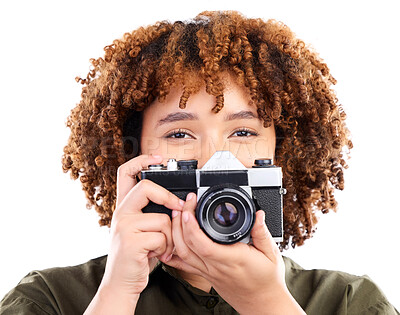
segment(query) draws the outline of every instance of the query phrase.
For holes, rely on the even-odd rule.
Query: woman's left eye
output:
[[[234,131],[233,135],[236,135],[236,137],[244,137],[257,136],[258,134],[257,132],[250,130],[246,128],[242,128],[244,129],[241,129]]]

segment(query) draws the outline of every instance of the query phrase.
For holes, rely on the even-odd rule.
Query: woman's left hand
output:
[[[175,255],[167,264],[183,271],[201,276],[207,280],[218,293],[218,294],[241,314],[263,314],[290,311],[292,315],[295,309],[300,314],[304,314],[299,306],[290,294],[285,283],[285,266],[279,250],[265,224],[265,213],[261,210],[257,211],[254,225],[251,231],[252,245],[241,243],[237,243],[230,245],[224,245],[218,244],[209,239],[200,228],[195,217],[196,199],[195,193],[189,193],[182,212],[173,211],[172,231],[175,248]],[[289,305],[294,307],[288,309]]]

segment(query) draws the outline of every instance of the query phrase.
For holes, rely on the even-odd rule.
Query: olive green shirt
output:
[[[48,269],[41,271],[33,271],[23,278],[18,285],[7,294],[0,303],[0,314],[82,314],[85,310],[94,296],[103,277],[107,256],[103,256],[89,261],[78,266]],[[286,269],[286,280],[287,286],[293,296],[307,314],[399,314],[387,300],[378,287],[366,276],[360,277],[341,272],[322,270],[305,270],[288,258],[284,257]],[[235,310],[219,296],[217,292],[213,289],[208,293],[194,287],[181,278],[173,268],[160,264],[150,273],[148,285],[141,295],[134,314],[238,314]]]

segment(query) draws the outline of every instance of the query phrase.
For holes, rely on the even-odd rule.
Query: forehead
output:
[[[196,78],[192,78],[188,85],[190,87],[196,87],[196,92],[191,94],[187,100],[185,109],[178,108],[184,90],[183,85],[179,84],[171,88],[165,100],[161,102],[157,99],[145,109],[145,112],[151,112],[153,115],[160,112],[164,113],[175,111],[205,112],[206,113],[211,112],[212,108],[216,105],[216,97],[207,92],[205,83],[198,75]],[[224,105],[220,112],[233,112],[243,110],[251,111],[257,114],[257,109],[255,105],[251,105],[251,101],[250,94],[246,88],[238,83],[234,75],[227,73],[222,73],[221,78],[223,86]]]

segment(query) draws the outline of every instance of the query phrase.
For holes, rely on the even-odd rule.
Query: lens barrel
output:
[[[237,242],[249,235],[251,229],[254,223],[256,208],[254,202],[247,192],[238,185],[229,183],[212,186],[206,190],[200,198],[197,205],[196,212],[197,221],[204,232],[214,241],[223,244],[232,244]]]

